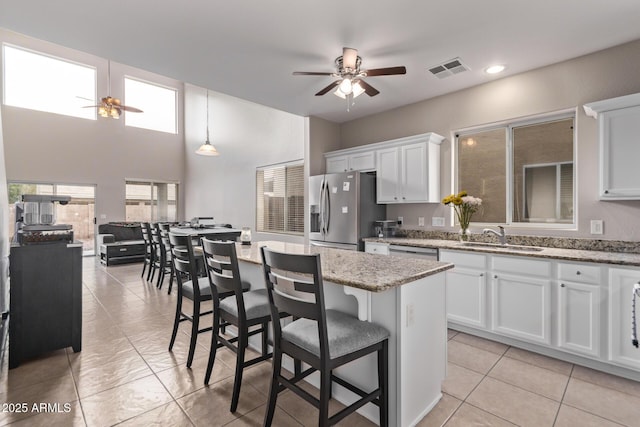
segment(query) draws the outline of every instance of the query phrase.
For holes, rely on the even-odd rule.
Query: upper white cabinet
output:
[[[375,151],[371,150],[372,151],[362,151],[351,154],[346,154],[331,156],[326,156],[326,173],[336,173],[352,171],[375,171]]]
[[[381,204],[396,203],[413,203],[440,202],[440,145],[444,137],[433,133],[427,133],[419,135],[382,142],[354,148],[325,153],[327,173],[332,173],[350,171],[376,171],[377,181],[377,202]]]
[[[638,163],[640,156],[640,144],[638,144],[638,135],[640,135],[640,93],[596,102],[584,105],[586,114],[598,120],[600,150],[600,182],[599,195],[601,200],[627,200],[640,199],[640,174],[637,173]]]

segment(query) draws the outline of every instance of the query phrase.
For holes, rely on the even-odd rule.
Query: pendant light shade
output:
[[[209,94],[207,89],[206,98],[206,123],[207,121],[206,130],[206,140],[195,152],[196,154],[206,156],[218,156],[219,153],[214,146],[210,143],[209,138]]]

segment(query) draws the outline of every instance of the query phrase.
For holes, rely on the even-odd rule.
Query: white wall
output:
[[[220,153],[217,157],[200,156],[194,152],[206,139],[206,89],[191,85],[185,85],[185,194],[185,217],[213,216],[218,223],[229,223],[236,227],[251,226],[253,240],[277,240],[303,242],[303,237],[260,233],[255,233],[256,167],[302,159],[305,151],[305,118],[209,90],[209,120],[210,140]]]
[[[123,118],[118,120],[108,119],[88,120],[2,105],[4,144],[7,177],[8,181],[36,181],[75,184],[97,184],[96,201],[96,214],[99,223],[124,220],[125,178],[138,178],[162,181],[183,181],[184,164],[183,113],[179,111],[178,118],[179,134],[175,135],[135,128],[125,127]],[[107,74],[107,60],[49,43],[0,29],[0,41],[13,44],[97,67],[98,74],[98,97],[106,96],[108,91]],[[123,99],[123,75],[128,75],[182,90],[182,83],[171,79],[111,62],[111,96]],[[106,215],[106,219],[100,219],[101,214]]]
[[[578,231],[541,230],[509,228],[509,232],[532,235],[554,235],[629,240],[640,240],[640,201],[604,202],[597,200],[598,177],[598,156],[597,125],[595,120],[586,116],[582,108],[585,103],[640,92],[640,40],[575,59],[494,81],[475,87],[342,124],[341,129],[341,148],[345,148],[432,131],[447,137],[441,147],[441,195],[448,195],[452,190],[452,146],[453,132],[460,129],[516,118],[571,108],[576,108],[578,217]],[[413,204],[409,205],[388,205],[388,218],[403,216],[406,228],[417,228],[417,216],[424,216],[430,225],[432,216],[450,216],[452,210],[439,204]],[[604,236],[590,235],[590,219],[604,219]],[[430,80],[430,84],[437,84],[437,80]]]

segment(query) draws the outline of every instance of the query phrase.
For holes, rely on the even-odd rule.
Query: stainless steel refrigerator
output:
[[[314,245],[334,247],[355,250],[363,250],[362,238],[374,236],[374,221],[386,219],[386,205],[377,205],[376,200],[376,178],[374,174],[355,172],[320,175],[309,177],[309,218],[310,223],[309,234],[310,243]]]

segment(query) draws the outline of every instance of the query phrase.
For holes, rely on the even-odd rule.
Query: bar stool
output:
[[[351,315],[333,310],[325,310],[320,255],[298,255],[279,253],[262,246],[261,252],[272,317],[274,334],[273,367],[268,406],[263,426],[271,426],[273,419],[278,394],[285,389],[289,389],[319,409],[319,426],[334,425],[370,401],[380,408],[380,426],[388,426],[388,341],[389,333],[385,328],[373,323],[362,321]],[[369,393],[332,374],[332,370],[374,352],[377,354],[378,388]],[[328,412],[332,381],[359,395],[360,399],[330,417]],[[310,365],[308,369],[287,379],[280,373],[283,353]],[[320,372],[320,400],[316,398],[298,386],[297,382],[316,371]],[[283,327],[279,323],[279,312],[291,313],[297,319]]]
[[[200,316],[212,314],[213,310],[201,312],[201,303],[212,300],[211,288],[207,277],[198,277],[198,267],[193,248],[191,237],[169,233],[169,240],[173,264],[177,281],[178,292],[173,330],[168,350],[171,351],[177,335],[179,324],[184,321],[192,322],[190,346],[186,366],[191,367],[194,355],[198,333],[211,331],[212,327],[199,329]],[[182,312],[183,297],[189,299],[193,302],[193,312],[189,314]]]
[[[216,241],[203,238],[202,244],[208,276],[210,281],[214,307],[213,330],[210,353],[204,383],[208,385],[215,360],[216,350],[224,345],[236,353],[236,364],[234,385],[230,410],[235,413],[238,404],[244,368],[271,358],[272,353],[268,353],[268,324],[271,320],[271,312],[266,288],[248,291],[241,281],[236,251],[235,243]],[[261,333],[261,355],[245,362],[244,358],[249,337]],[[220,333],[220,329],[231,325],[236,327],[238,336],[228,339]],[[248,331],[255,326],[259,328]]]
[[[153,267],[154,257],[154,252],[151,240],[151,228],[149,222],[142,222],[141,225],[142,234],[145,246],[145,253],[142,273],[140,277],[144,277],[145,271],[148,265],[150,270],[148,270],[146,280],[150,281],[151,271]]]
[[[170,292],[174,276],[174,272],[168,237],[168,233],[160,228],[159,230],[152,230],[152,239],[154,246],[156,259],[155,264],[159,272],[156,287],[161,290],[166,273],[170,273],[169,294]]]

